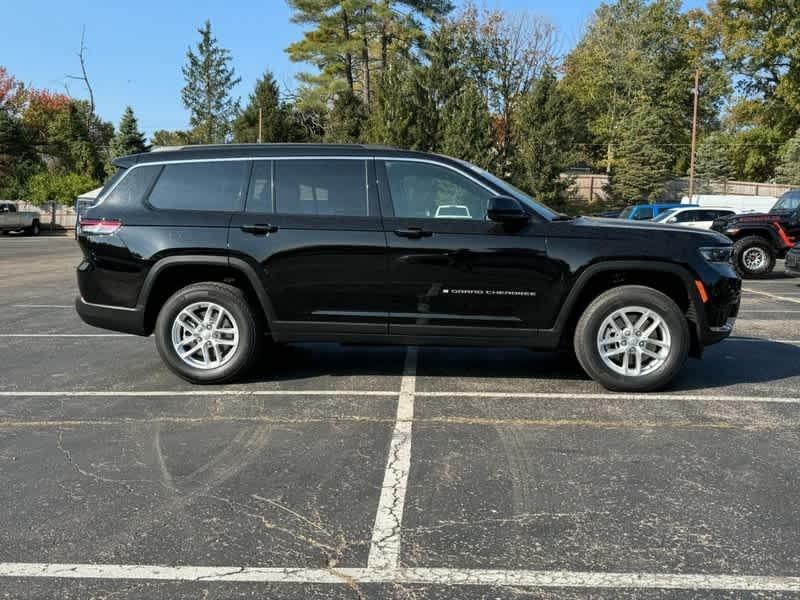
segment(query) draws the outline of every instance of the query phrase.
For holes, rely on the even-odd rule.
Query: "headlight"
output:
[[[716,247],[705,247],[698,249],[705,260],[711,263],[728,263],[731,257],[732,247],[730,246],[720,246]]]

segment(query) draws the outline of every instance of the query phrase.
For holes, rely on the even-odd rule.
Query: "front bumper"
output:
[[[148,335],[144,326],[144,311],[141,307],[130,308],[88,303],[79,295],[75,301],[76,312],[84,322],[92,326],[110,330],[138,335]]]
[[[708,346],[719,342],[731,335],[739,312],[741,300],[741,279],[726,265],[722,270],[710,269],[700,277],[708,297],[705,303],[698,295],[694,304],[697,308],[696,313],[697,336],[701,346]]]

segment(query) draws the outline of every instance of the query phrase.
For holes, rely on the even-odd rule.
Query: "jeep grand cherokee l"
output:
[[[256,363],[273,343],[324,341],[376,344],[510,345],[542,350],[573,349],[585,372],[610,390],[643,391],[661,388],[674,378],[689,355],[700,356],[704,347],[729,335],[740,304],[740,282],[729,262],[732,242],[719,234],[631,222],[573,218],[554,212],[503,181],[470,164],[442,156],[377,147],[342,145],[230,145],[198,146],[117,158],[118,171],[94,205],[85,212],[78,230],[83,259],[78,268],[77,312],[91,325],[153,337],[164,363],[178,375],[197,384],[233,381]],[[455,214],[442,206],[465,207]]]

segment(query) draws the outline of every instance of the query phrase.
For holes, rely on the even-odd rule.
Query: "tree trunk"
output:
[[[354,90],[353,63],[352,53],[348,50],[345,54],[345,75],[348,88],[352,94]],[[343,24],[343,36],[347,44],[351,40],[349,18],[347,12],[343,10],[342,12]]]
[[[363,73],[363,99],[365,104],[369,105],[371,96],[370,83],[370,74],[369,53],[368,40],[366,30],[364,31],[362,51]]]

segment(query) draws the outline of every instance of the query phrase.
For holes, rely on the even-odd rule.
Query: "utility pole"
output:
[[[698,116],[699,92],[699,86],[700,70],[698,67],[695,72],[693,95],[694,95],[693,113],[691,139],[691,151],[689,175],[688,192],[690,202],[692,201],[694,190],[695,161],[696,149],[697,120]]]
[[[259,107],[258,120],[258,136],[257,141],[259,144],[262,143],[262,124],[263,120],[262,113],[262,109],[263,108]]]

